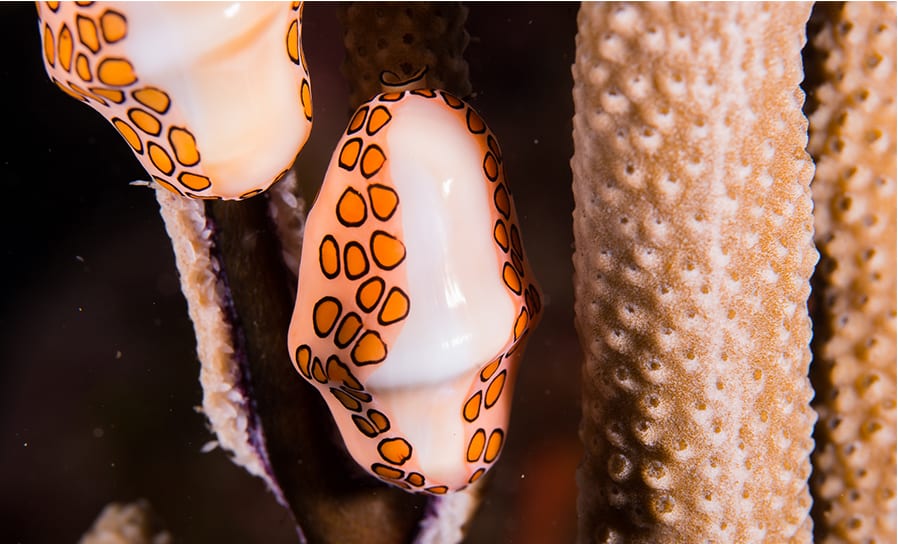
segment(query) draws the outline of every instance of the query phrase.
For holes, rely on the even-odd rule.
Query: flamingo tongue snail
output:
[[[311,130],[312,110],[309,76],[301,46],[302,3],[194,3],[42,2],[37,4],[45,67],[52,81],[69,95],[93,107],[115,126],[155,182],[172,191],[189,197],[235,199],[247,198],[261,192],[285,175]]]
[[[505,442],[514,382],[526,339],[540,318],[540,293],[525,256],[499,144],[482,119],[468,104],[443,90],[425,88],[423,71],[410,80],[393,84],[356,110],[338,146],[305,227],[297,298],[287,339],[295,369],[324,396],[351,456],[367,471],[390,484],[410,491],[440,494],[460,490],[477,481],[495,463]],[[301,43],[302,3],[155,4],[141,3],[46,2],[37,4],[45,65],[50,79],[66,93],[96,109],[115,126],[159,187],[192,198],[244,199],[264,191],[284,175],[311,131],[311,91]]]
[[[459,490],[476,481],[496,460],[505,441],[514,381],[526,338],[540,316],[540,295],[524,254],[498,142],[471,106],[445,91],[423,88],[423,72],[403,89],[390,89],[358,107],[331,160],[321,191],[306,221],[296,304],[287,341],[296,370],[324,396],[352,458],[373,475],[402,489],[439,494]]]

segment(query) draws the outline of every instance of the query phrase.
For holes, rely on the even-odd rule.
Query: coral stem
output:
[[[814,58],[821,58],[822,83],[813,94],[819,106],[810,118],[810,150],[817,164],[813,187],[815,206],[816,239],[823,258],[815,276],[816,299],[814,384],[817,390],[815,405],[821,418],[816,431],[818,447],[814,457],[815,471],[812,486],[818,543],[894,542],[896,537],[896,431],[895,397],[896,393],[896,131],[895,89],[896,85],[896,16],[894,3],[848,3],[823,11],[823,28],[813,37]]]
[[[574,81],[575,313],[585,355],[581,435],[587,453],[579,473],[580,540],[584,542],[810,542],[810,498],[807,486],[814,414],[809,405],[812,393],[807,374],[810,359],[809,280],[817,255],[812,244],[810,179],[814,168],[805,151],[807,123],[803,113],[801,50],[810,6],[804,4],[583,4],[580,13]]]

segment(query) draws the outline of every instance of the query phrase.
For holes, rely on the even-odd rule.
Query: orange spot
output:
[[[356,295],[356,301],[358,305],[363,311],[368,312],[372,311],[377,305],[384,290],[384,281],[378,277],[373,277],[362,284],[359,288]]]
[[[428,98],[434,98],[437,94],[431,89],[416,89],[411,91],[412,94],[423,97]]]
[[[313,111],[312,110],[312,102],[310,86],[308,80],[304,78],[301,84],[301,101],[303,108],[304,114],[307,120],[311,120]]]
[[[313,312],[314,329],[318,336],[324,338],[330,333],[339,317],[342,310],[341,306],[338,300],[332,297],[324,297],[317,302],[314,307]]]
[[[101,15],[100,24],[102,33],[105,40],[110,43],[114,43],[124,38],[127,33],[127,19],[121,14],[112,10],[108,10]]]
[[[54,37],[49,25],[44,24],[43,42],[45,59],[48,65],[52,67],[55,66],[55,48]]]
[[[112,123],[118,131],[135,151],[141,155],[143,152],[143,145],[141,139],[133,128],[126,122],[119,118],[113,118]]]
[[[404,92],[392,92],[390,93],[385,93],[380,96],[380,101],[387,102],[392,102],[397,101],[402,98]]]
[[[498,400],[501,395],[506,379],[506,371],[503,370],[490,384],[486,392],[484,400],[484,404],[486,408],[491,408]]]
[[[359,130],[364,124],[365,119],[368,112],[368,106],[364,106],[356,111],[348,126],[346,133],[351,134]]]
[[[508,251],[509,244],[507,232],[506,228],[504,224],[500,218],[496,223],[494,229],[494,238],[497,243],[504,252]]]
[[[86,90],[75,83],[71,82],[68,82],[68,86],[79,95],[84,99],[90,99],[94,97]]]
[[[191,132],[183,128],[177,127],[173,127],[169,129],[168,138],[178,162],[184,166],[193,166],[200,162],[200,156],[197,148],[195,139]]]
[[[371,137],[390,121],[392,117],[388,109],[383,106],[378,106],[371,111],[366,130]]]
[[[527,293],[529,296],[529,300],[528,305],[531,309],[531,313],[534,314],[539,312],[541,307],[541,303],[538,290],[534,284],[530,284],[527,289]]]
[[[300,2],[292,2],[291,4],[291,8],[293,11],[297,11],[302,5],[302,3]]]
[[[48,1],[46,4],[51,11],[56,12],[58,11],[59,6],[60,2],[58,1]]]
[[[390,425],[389,421],[385,415],[378,411],[371,408],[368,412],[368,416],[371,421],[376,427],[380,432],[384,432],[390,429]]]
[[[339,257],[339,249],[335,239],[332,235],[326,235],[319,248],[319,261],[323,273],[327,278],[332,279],[336,277],[339,273],[340,268]]]
[[[510,213],[510,207],[509,196],[503,184],[499,184],[494,194],[494,202],[499,212],[508,220]]]
[[[298,22],[294,20],[289,27],[286,39],[286,46],[289,58],[296,64],[299,64],[299,55]]]
[[[358,160],[362,144],[361,138],[353,138],[346,142],[340,152],[338,163],[340,167],[350,171],[355,167]]]
[[[167,113],[170,104],[170,99],[167,94],[163,91],[153,87],[145,87],[132,92],[133,98],[143,105],[161,114]]]
[[[484,462],[490,463],[494,461],[498,456],[503,444],[504,432],[500,429],[495,429],[491,434],[487,445],[484,457]]]
[[[178,176],[178,180],[185,186],[190,189],[197,191],[205,190],[211,186],[211,181],[208,177],[187,172],[183,172]]]
[[[294,365],[298,372],[299,372],[308,379],[310,378],[309,366],[311,358],[311,351],[308,345],[300,345],[295,352]]]
[[[361,390],[364,388],[361,384],[341,361],[335,356],[328,357],[326,373],[329,380],[342,382],[347,387],[357,390]]]
[[[486,437],[485,433],[483,429],[478,429],[474,434],[470,441],[467,449],[466,458],[468,462],[476,462],[482,454],[485,445]]]
[[[134,73],[132,65],[127,60],[119,58],[107,58],[100,62],[98,69],[98,77],[101,82],[110,86],[126,86],[132,84],[138,80]]]
[[[166,175],[169,175],[173,172],[174,166],[167,152],[162,148],[153,142],[149,142],[147,147],[151,161],[156,168]]]
[[[126,99],[123,92],[118,90],[112,89],[108,89],[100,87],[89,87],[89,89],[92,93],[108,99],[113,102],[120,104]]]
[[[414,472],[410,472],[406,478],[406,481],[412,485],[418,487],[424,485],[425,481],[424,477],[420,473]]]
[[[135,125],[146,133],[155,136],[159,135],[161,128],[161,122],[153,116],[144,110],[136,108],[132,108],[128,110],[128,117]]]
[[[480,374],[481,380],[485,382],[489,380],[493,375],[498,368],[501,361],[501,357],[493,361],[483,368]]]
[[[380,442],[378,446],[378,451],[383,459],[395,465],[400,466],[410,458],[412,454],[412,447],[407,441],[401,438],[393,438],[391,439],[385,439]]]
[[[366,148],[363,154],[361,164],[361,172],[365,178],[369,178],[376,174],[383,165],[386,159],[385,155],[377,145],[372,144]]]
[[[473,422],[479,417],[480,411],[480,405],[482,398],[482,393],[479,391],[469,399],[465,404],[463,410],[463,415],[466,421]]]
[[[368,273],[369,265],[365,252],[361,245],[354,241],[347,243],[344,249],[344,262],[347,279],[356,280]]]
[[[76,30],[78,35],[79,41],[93,53],[97,53],[100,49],[100,45],[98,33],[95,23],[90,18],[80,15],[76,16]]]
[[[342,389],[348,394],[359,400],[363,402],[370,402],[372,399],[371,395],[367,393],[361,391],[357,391],[344,387],[340,389]]]
[[[259,194],[263,192],[263,189],[254,189],[249,191],[248,191],[239,195],[238,199],[242,200],[250,198]]]
[[[357,412],[361,411],[361,403],[356,399],[345,392],[339,389],[331,387],[330,390],[334,397],[347,409],[351,411]]]
[[[366,419],[362,417],[357,415],[353,415],[352,419],[359,431],[370,438],[374,437],[379,433]]]
[[[487,135],[487,143],[490,150],[494,156],[497,160],[500,164],[502,159],[501,156],[501,151],[499,146],[495,138],[491,135]]]
[[[495,158],[491,152],[487,152],[484,159],[483,166],[483,170],[487,177],[491,181],[495,181],[498,177],[498,164]]]
[[[70,71],[73,52],[73,37],[67,25],[63,24],[58,36],[58,56],[61,67],[66,71]]]
[[[287,169],[282,171],[273,179],[272,185],[279,183],[289,172],[291,170]],[[260,192],[262,191],[261,189]]]
[[[400,470],[377,463],[376,463],[371,466],[373,472],[379,476],[389,479],[398,479],[404,476],[404,472]]]
[[[368,193],[373,213],[380,220],[385,221],[390,218],[395,211],[398,205],[398,196],[394,190],[386,185],[376,184],[368,185]]]
[[[328,377],[322,364],[319,358],[315,357],[311,366],[310,371],[313,378],[317,381],[322,384],[328,383]]]
[[[80,53],[76,56],[75,66],[77,74],[82,80],[89,83],[92,79],[89,62],[87,58],[84,54]]]
[[[365,220],[367,216],[367,210],[365,202],[361,194],[350,186],[343,193],[338,202],[336,211],[337,217],[342,224],[348,227],[355,227],[361,225]]]
[[[471,476],[469,479],[469,483],[473,484],[475,482],[486,472],[483,468],[478,468]]]
[[[521,295],[521,283],[516,271],[514,269],[511,264],[505,263],[503,270],[503,278],[508,288],[516,294]]]
[[[394,287],[390,291],[378,316],[378,320],[381,325],[389,325],[403,319],[408,315],[409,309],[409,300],[407,296],[401,289]]]
[[[104,106],[109,106],[109,104],[103,97],[99,96],[96,94],[89,91],[85,91],[90,98]]]
[[[185,196],[194,199],[206,200],[213,201],[217,201],[224,200],[220,196],[210,195],[199,195],[189,192],[184,192]]]
[[[510,255],[511,261],[513,265],[519,276],[523,279],[525,274],[523,262],[518,256],[518,255],[513,252]]]
[[[470,132],[477,134],[483,133],[487,128],[484,123],[477,113],[473,109],[469,107],[466,114],[467,126]]]
[[[167,190],[171,192],[180,195],[184,195],[178,189],[167,181],[157,176],[153,176],[154,181],[161,186]]]
[[[348,313],[344,318],[338,328],[335,340],[335,344],[340,348],[344,348],[350,344],[360,330],[362,322],[358,315],[354,313]],[[362,387],[355,387],[356,389],[360,389]]]
[[[440,495],[446,494],[448,491],[448,487],[446,486],[435,486],[427,488],[424,490],[427,491],[433,494]]]
[[[406,255],[405,247],[400,240],[382,231],[375,231],[372,236],[370,243],[372,255],[374,260],[382,269],[391,270],[400,264]]]
[[[366,331],[358,340],[351,353],[352,360],[357,365],[364,365],[378,363],[384,360],[387,354],[387,348],[376,331]]]
[[[517,318],[514,327],[514,339],[516,340],[521,337],[525,330],[528,324],[529,319],[527,314],[526,309],[522,309],[521,312]]]
[[[511,246],[513,251],[519,256],[523,257],[522,245],[518,229],[515,225],[512,225],[511,230]]]
[[[524,270],[523,263],[516,253],[512,252],[510,256],[513,265],[519,276],[524,277]]]
[[[441,91],[441,96],[448,106],[454,109],[460,109],[465,104],[461,100],[450,94],[444,91]]]
[[[70,96],[74,98],[79,101],[86,102],[86,100],[84,96],[78,94],[78,93],[64,85],[60,81],[53,79],[54,83],[63,91]]]

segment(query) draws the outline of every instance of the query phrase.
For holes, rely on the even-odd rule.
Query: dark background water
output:
[[[75,542],[107,503],[147,498],[178,542],[295,542],[290,518],[258,480],[231,463],[221,449],[201,454],[202,445],[214,438],[195,409],[201,402],[194,336],[180,290],[170,245],[152,192],[128,183],[147,177],[125,143],[100,115],[57,90],[47,78],[41,62],[36,12],[31,3],[0,4],[0,73],[3,141],[0,150],[3,294],[0,309],[0,542]],[[575,528],[575,470],[580,454],[578,439],[580,353],[573,327],[571,273],[571,74],[577,5],[571,4],[476,4],[471,4],[467,28],[473,39],[466,52],[474,94],[471,100],[501,142],[531,264],[544,289],[546,314],[531,340],[518,383],[508,443],[467,542],[570,542]],[[298,160],[301,173],[321,180],[334,146],[347,121],[347,89],[339,68],[344,53],[334,4],[313,2],[305,7],[303,39],[312,78],[316,120],[311,139]]]

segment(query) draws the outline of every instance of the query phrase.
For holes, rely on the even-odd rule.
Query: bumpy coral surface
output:
[[[814,483],[819,541],[845,543],[894,542],[896,533],[895,507],[896,283],[896,155],[895,128],[896,48],[895,5],[891,3],[849,3],[813,38],[814,46],[828,54],[823,65],[824,82],[814,95],[820,105],[811,117],[810,150],[818,164],[813,185],[815,203],[816,237],[823,259],[818,273],[822,319],[817,329],[815,369],[819,418]]]
[[[752,4],[585,4],[579,16],[574,95],[575,284],[577,324],[585,353],[582,439],[588,452],[579,472],[581,539],[586,542],[810,542],[808,475],[814,414],[809,405],[812,392],[808,378],[810,327],[806,303],[817,254],[813,247],[810,184],[813,168],[805,149],[808,125],[803,113],[801,50],[810,6],[803,4],[760,5]]]

